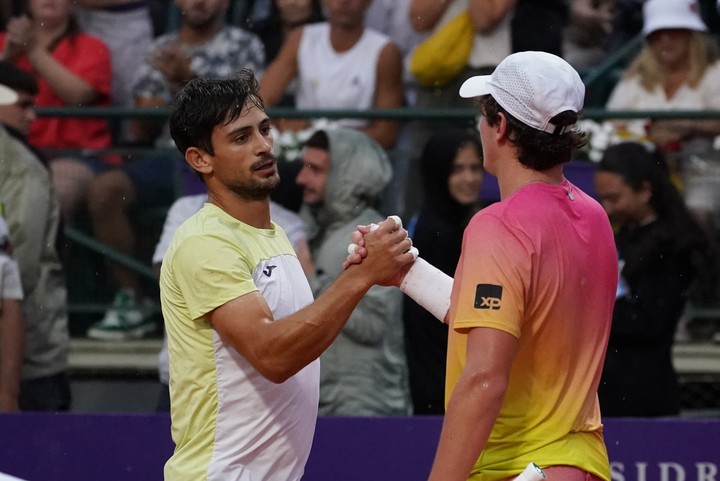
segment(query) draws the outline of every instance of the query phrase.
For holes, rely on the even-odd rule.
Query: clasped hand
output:
[[[11,18],[8,22],[6,29],[6,40],[3,55],[4,60],[13,61],[24,54],[27,54],[40,45],[37,45],[37,38],[36,27],[34,21],[26,15]]]
[[[375,232],[382,235],[401,233],[405,236],[395,235],[384,243],[385,247],[394,252],[396,260],[400,262],[400,268],[389,278],[377,284],[389,286],[399,286],[404,276],[418,255],[418,250],[412,246],[412,240],[407,236],[407,232],[402,226],[402,222],[398,216],[391,216],[379,224],[358,225],[350,237],[352,242],[348,247],[348,255],[343,263],[343,269],[348,269],[350,266],[363,263],[364,259],[372,255]]]

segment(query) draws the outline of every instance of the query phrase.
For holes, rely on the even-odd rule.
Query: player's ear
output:
[[[186,161],[190,167],[199,172],[205,174],[209,174],[212,170],[212,159],[210,155],[203,150],[196,147],[189,147],[185,153],[185,157]]]
[[[498,141],[508,138],[508,127],[507,118],[503,112],[498,112],[498,122],[495,127],[496,131],[496,137]]]

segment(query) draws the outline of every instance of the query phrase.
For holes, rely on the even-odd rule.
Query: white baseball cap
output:
[[[585,92],[585,87],[577,71],[563,59],[550,53],[534,51],[525,51],[509,55],[497,66],[491,75],[471,77],[462,84],[459,92],[461,97],[470,98],[489,94],[511,115],[526,125],[548,133],[555,133],[556,127],[550,123],[550,119],[565,111],[579,112],[583,107]],[[575,124],[562,127],[560,134],[570,131]]]
[[[708,30],[700,15],[700,8],[698,2],[694,0],[648,0],[643,5],[643,33],[646,37],[657,30],[668,29],[685,29],[704,32]]]
[[[17,102],[19,97],[16,91],[4,85],[0,84],[0,105],[11,105]]]

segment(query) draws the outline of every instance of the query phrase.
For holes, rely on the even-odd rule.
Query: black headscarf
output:
[[[448,180],[452,171],[454,160],[458,151],[468,144],[475,145],[479,156],[482,152],[481,145],[476,135],[466,130],[460,129],[452,129],[439,132],[428,141],[423,150],[420,160],[420,164],[424,193],[424,201],[422,210],[431,209],[451,223],[461,222],[464,224],[476,207],[472,205],[468,206],[463,206],[453,199],[448,188]]]

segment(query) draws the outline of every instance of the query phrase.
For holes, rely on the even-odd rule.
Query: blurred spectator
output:
[[[658,150],[649,151],[644,144],[628,142],[610,146],[598,166],[595,178],[596,190],[603,206],[616,228],[616,242],[620,267],[620,276],[609,343],[599,392],[602,414],[606,416],[667,416],[680,414],[679,384],[672,363],[671,350],[676,329],[692,288],[696,289],[697,299],[713,299],[715,287],[714,255],[706,233],[692,217],[671,181],[665,160]]]
[[[268,17],[252,25],[251,30],[262,40],[265,50],[266,62],[271,63],[279,52],[283,43],[289,32],[298,27],[308,24],[323,21],[323,15],[320,0],[272,0],[270,13]]]
[[[422,40],[425,35],[417,31],[413,28],[410,17],[410,8],[413,0],[371,0],[370,5],[365,14],[365,23],[366,27],[387,35],[394,44],[399,48],[404,59],[418,43]]]
[[[581,71],[590,69],[602,63],[607,57],[607,48],[612,27],[612,12],[616,0],[571,0],[570,7],[570,18],[563,35],[563,58],[577,70]]]
[[[73,15],[71,0],[29,0],[27,13],[8,21],[7,32],[0,33],[0,57],[37,76],[39,88],[35,101],[38,107],[76,107],[85,105],[110,106],[111,74],[111,63],[109,50],[101,40],[81,32]],[[43,117],[32,123],[29,138],[30,143],[38,148],[71,149],[103,149],[111,146],[111,137],[108,121],[102,118]],[[88,184],[94,172],[103,163],[94,158],[81,161],[71,156],[59,155],[51,161],[53,178],[60,200],[63,214],[66,220],[71,221],[77,209],[85,201]]]
[[[402,59],[399,49],[386,36],[364,26],[365,13],[370,4],[370,0],[323,0],[328,21],[300,27],[288,35],[278,55],[268,68],[260,83],[260,93],[267,107],[277,106],[293,79],[298,82],[294,105],[299,109],[341,109],[362,110],[400,107],[404,104],[402,82]],[[335,124],[360,130],[378,142],[383,147],[390,150],[395,144],[398,132],[397,122],[389,119],[339,119]],[[306,120],[278,122],[280,129],[300,130],[310,126]]]
[[[136,107],[162,107],[167,105],[179,88],[194,77],[227,78],[243,68],[250,68],[260,73],[264,66],[264,53],[262,44],[256,36],[242,29],[226,24],[227,0],[176,0],[182,14],[182,23],[178,31],[164,35],[155,40],[137,74],[133,90]],[[89,208],[94,235],[99,241],[127,255],[135,255],[137,241],[130,214],[132,208],[138,206],[169,205],[176,196],[176,173],[179,163],[175,151],[171,154],[160,152],[131,159],[122,167],[100,173],[92,181],[89,191]],[[135,271],[109,260],[107,265],[111,280],[119,288],[112,305],[100,321],[89,328],[87,335],[92,338],[116,341],[142,337],[157,330],[158,326],[152,315],[154,311],[153,302],[147,299],[142,281]],[[136,139],[150,145],[155,141],[158,148],[171,146],[165,121],[158,122],[153,119],[138,119],[134,121]]]
[[[303,168],[297,176],[297,183],[304,188],[304,205],[301,212],[308,226],[310,248],[315,267],[310,283],[316,298],[340,275],[347,252],[348,239],[358,224],[370,224],[384,218],[373,207],[392,175],[389,160],[379,144],[356,130],[339,128],[316,132],[306,143]],[[401,293],[397,288],[374,286],[368,291],[352,313],[344,328],[326,351],[321,356],[319,414],[356,416],[371,415],[405,415],[411,412],[401,317]]]
[[[19,266],[24,296],[22,307],[26,328],[25,351],[19,403],[21,411],[55,411],[68,410],[70,406],[70,389],[66,372],[69,341],[65,276],[57,248],[60,231],[60,209],[49,171],[37,149],[26,140],[35,118],[33,98],[38,91],[36,79],[31,75],[5,62],[0,62],[0,84],[8,86],[19,94],[16,104],[0,106],[0,200],[4,205],[14,256]]]
[[[477,136],[464,130],[440,131],[427,142],[420,159],[420,165],[424,189],[424,201],[419,213],[408,226],[409,235],[425,260],[450,276],[454,275],[460,255],[464,229],[471,217],[479,208],[479,195],[483,177],[481,145]],[[439,415],[444,413],[445,385],[445,371],[447,351],[448,327],[409,297],[404,296],[403,314],[406,350],[414,415]]]
[[[712,39],[705,33],[707,29],[699,14],[699,8],[696,0],[648,0],[643,7],[643,33],[646,38],[645,46],[629,67],[609,98],[607,108],[611,110],[687,110],[720,109],[720,65],[717,61],[717,47]],[[712,147],[712,139],[720,133],[720,119],[639,119],[626,121],[620,120],[614,121],[617,128],[641,136],[646,135],[666,151],[678,151],[690,149],[694,151],[706,151]]]
[[[410,7],[413,0],[372,0],[365,16],[365,26],[388,36],[392,42],[399,47],[403,60],[403,86],[405,103],[413,107],[416,102],[417,81],[407,67],[410,60],[410,55],[419,42],[425,37],[424,33],[415,31],[410,20]],[[384,194],[382,203],[379,207],[381,212],[386,212],[403,216],[405,212],[405,199],[411,159],[413,153],[412,122],[405,120],[398,123],[399,130],[396,143],[390,157],[393,169],[393,177]]]
[[[263,43],[253,34],[240,28],[226,24],[227,0],[175,0],[183,19],[178,31],[166,34],[155,40],[135,77],[133,91],[135,105],[139,107],[165,107],[181,87],[193,78],[228,78],[243,67],[252,68],[259,76],[266,65]],[[165,122],[152,119],[139,119],[134,123],[135,129],[134,136],[138,142],[150,145],[172,146]]]
[[[488,74],[493,71],[496,65],[511,53],[511,21],[517,0],[452,0],[448,2],[439,2],[435,0],[413,0],[410,10],[410,18],[415,31],[426,32],[431,35],[464,10],[469,12],[475,28],[474,41],[467,67],[459,75],[444,86],[418,88],[416,106],[423,108],[473,108],[472,100],[462,98],[457,94],[462,83],[471,76]],[[459,128],[469,127],[470,122],[463,120],[453,121],[418,121],[413,124],[412,143],[413,149],[410,156],[413,161],[419,158],[422,148],[436,131],[452,127]],[[408,184],[406,190],[406,212],[413,212],[418,209],[422,202],[419,169],[410,167],[408,171]]]
[[[148,0],[78,0],[75,10],[80,27],[84,32],[102,39],[109,48],[111,55],[112,81],[111,99],[114,106],[127,107],[133,105],[131,93],[133,78],[145,57],[153,38],[153,31]],[[131,141],[128,120],[115,124],[113,131],[115,143],[127,143]]]
[[[648,0],[643,6],[643,33],[646,39],[645,46],[629,67],[609,98],[607,105],[608,110],[689,110],[720,109],[720,64],[715,40],[707,33],[707,29],[700,16],[698,3],[694,0]],[[715,229],[720,212],[719,167],[714,159],[713,142],[720,132],[720,119],[636,119],[611,121],[623,137],[648,138],[668,153],[668,160],[672,174],[681,176],[685,184],[684,193],[688,205],[710,229]]]
[[[499,0],[495,1],[477,0],[453,0],[445,2],[438,2],[434,0],[412,0],[409,11],[411,24],[416,32],[432,35],[465,10],[469,12],[475,31],[472,48],[466,69],[446,85],[420,88],[418,92],[417,106],[434,108],[459,107],[469,107],[473,104],[465,99],[460,99],[457,93],[460,85],[468,78],[473,75],[490,73],[498,63],[511,53],[511,35],[510,24],[516,0]],[[426,136],[420,139],[419,150],[426,143],[431,133],[427,132]]]
[[[21,305],[23,294],[18,265],[12,256],[12,249],[10,244],[8,227],[2,215],[0,215],[0,412],[19,411],[19,396],[25,334],[25,328],[21,310]]]
[[[252,30],[263,42],[265,49],[267,63],[271,63],[277,56],[284,41],[292,30],[307,24],[321,22],[323,18],[320,0],[272,0],[271,13],[268,18],[253,24]],[[277,105],[284,106],[293,106],[295,102],[295,94],[297,87],[297,81],[290,84]]]

